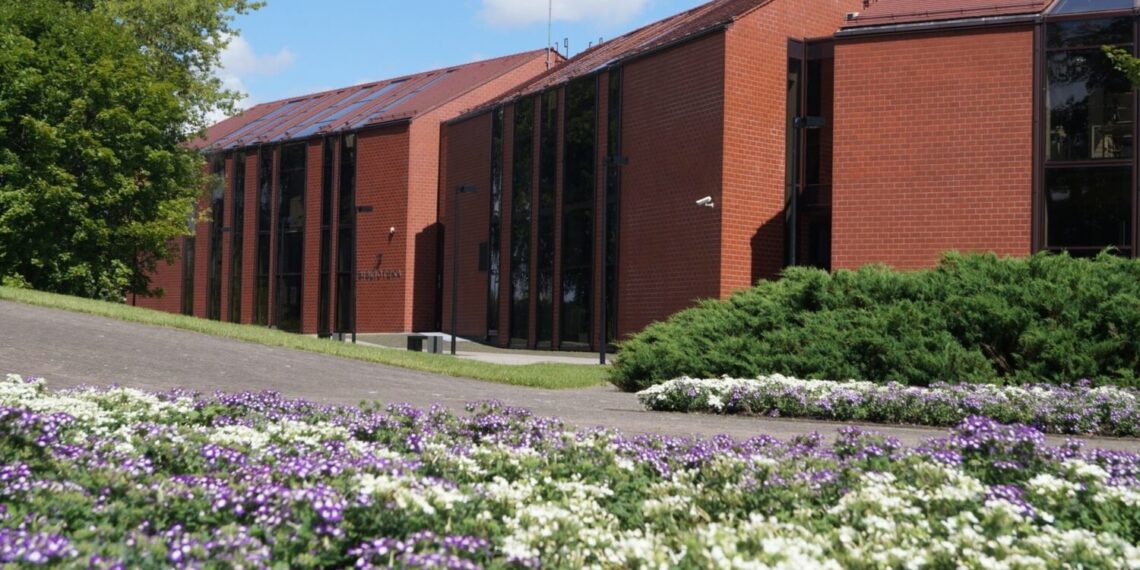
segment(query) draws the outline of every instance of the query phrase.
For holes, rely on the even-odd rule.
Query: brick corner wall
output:
[[[945,251],[992,251],[1004,255],[1028,255],[1031,248],[1031,205],[1033,138],[1033,28],[1017,27],[846,40],[836,44],[835,141],[832,262],[834,268],[854,268],[872,262],[905,269],[934,265]]]

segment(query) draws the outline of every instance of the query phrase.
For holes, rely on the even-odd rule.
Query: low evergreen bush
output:
[[[1039,254],[1026,258],[999,258],[993,254],[947,254],[934,269],[901,273],[877,265],[830,274],[818,269],[790,268],[777,281],[765,281],[724,301],[707,301],[650,326],[623,343],[610,376],[613,384],[633,392],[675,377],[753,377],[778,373],[799,378],[854,379],[925,386],[937,381],[1012,384],[1039,383],[1064,384],[1087,378],[1095,384],[1135,386],[1140,375],[1140,261],[1103,253],[1093,259],[1074,259],[1065,254]]]

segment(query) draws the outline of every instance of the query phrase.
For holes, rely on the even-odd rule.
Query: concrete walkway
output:
[[[632,433],[709,436],[724,433],[741,439],[761,434],[784,438],[815,431],[831,436],[841,424],[813,421],[644,412],[634,396],[606,386],[579,390],[542,390],[434,375],[357,361],[218,338],[197,333],[126,322],[46,308],[0,301],[0,372],[46,377],[49,387],[61,388],[87,384],[119,384],[153,391],[180,387],[202,391],[276,390],[288,396],[333,403],[356,404],[364,400],[409,403],[423,408],[437,402],[458,411],[469,401],[496,399],[510,405],[527,408],[539,415],[557,417],[580,427],[606,426]],[[945,434],[946,430],[890,426],[871,427],[911,445]],[[1140,452],[1140,440],[1093,439],[1089,445]],[[1052,437],[1056,444],[1065,439]]]

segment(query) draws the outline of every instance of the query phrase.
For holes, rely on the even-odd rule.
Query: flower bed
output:
[[[986,384],[934,384],[929,387],[910,387],[895,383],[879,384],[862,381],[801,380],[778,375],[754,379],[703,379],[681,378],[657,385],[638,393],[640,402],[650,410],[777,416],[845,421],[916,424],[943,427],[953,426],[971,416],[984,416],[1006,424],[1026,424],[1048,433],[1120,436],[1140,436],[1140,393],[1131,389],[1107,386],[1094,388],[1084,383],[1073,386],[1039,386],[1021,387]]]
[[[1127,568],[1140,564],[1140,455],[1045,445],[1042,432],[972,417],[944,438],[910,450],[887,438],[847,428],[829,445],[818,434],[782,441],[762,436],[741,442],[725,437],[700,440],[569,430],[558,421],[492,403],[473,405],[468,416],[396,405],[386,409],[325,406],[268,393],[203,396],[182,392],[151,394],[125,389],[92,389],[49,394],[40,381],[0,380],[0,564],[56,564],[81,568],[250,567],[671,567],[886,568],[918,566]]]

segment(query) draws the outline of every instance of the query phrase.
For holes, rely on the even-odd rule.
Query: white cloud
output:
[[[612,25],[628,22],[646,8],[651,0],[552,0],[552,20],[574,22],[587,20]],[[506,27],[522,26],[546,21],[548,16],[548,2],[541,0],[482,0],[481,18],[489,24]]]
[[[222,73],[239,77],[253,75],[273,75],[291,66],[295,59],[294,55],[286,48],[281,49],[277,54],[267,55],[260,55],[255,52],[249,42],[240,36],[233,36],[221,55]]]
[[[285,47],[275,54],[257,54],[247,40],[240,36],[233,36],[221,54],[221,65],[216,71],[217,77],[222,81],[224,88],[242,93],[244,97],[237,103],[238,109],[243,110],[255,104],[256,99],[250,92],[246,85],[245,80],[253,76],[267,76],[279,73],[293,64],[295,59],[294,54]],[[222,120],[227,117],[217,110],[209,114],[209,122],[214,123]]]

